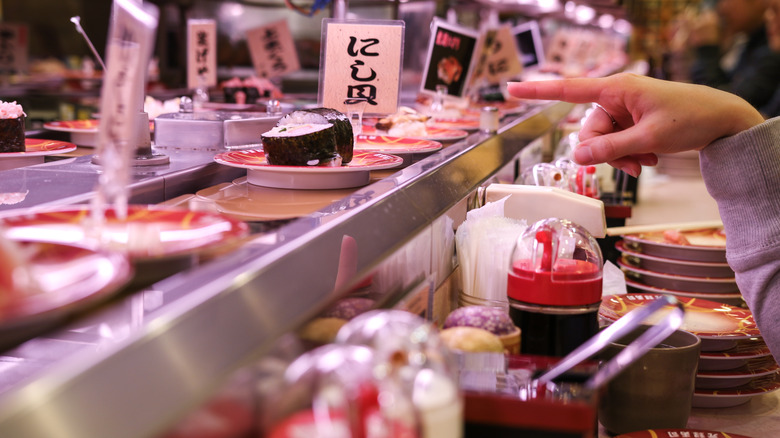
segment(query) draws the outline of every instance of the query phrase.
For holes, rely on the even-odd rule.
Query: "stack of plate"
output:
[[[744,302],[737,286],[734,273],[726,262],[725,236],[722,227],[684,231],[671,230],[623,235],[616,247],[622,254],[618,264],[626,275],[626,284],[630,292],[671,294],[680,297],[701,298],[737,306],[743,306]]]
[[[766,346],[749,310],[707,300],[690,298],[679,298],[686,310],[685,318],[681,329],[694,333],[701,339],[701,351],[692,406],[704,408],[730,407],[746,403],[753,397],[780,389],[780,368]],[[606,295],[603,299],[599,314],[604,321],[612,322],[634,309],[658,298],[657,294]]]

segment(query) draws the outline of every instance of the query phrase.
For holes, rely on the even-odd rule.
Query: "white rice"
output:
[[[301,124],[295,123],[297,124],[283,125],[276,126],[261,135],[263,137],[294,137],[308,134],[330,128],[330,127],[334,126],[330,123],[324,124],[305,123]]]

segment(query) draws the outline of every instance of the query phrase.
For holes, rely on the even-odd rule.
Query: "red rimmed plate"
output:
[[[696,376],[695,387],[698,389],[716,389],[731,388],[746,384],[753,379],[770,374],[777,373],[780,367],[771,356],[747,360],[743,365],[732,369],[724,370],[703,370],[699,369]]]
[[[399,155],[413,153],[428,153],[437,151],[442,148],[442,144],[438,141],[400,137],[395,137],[380,135],[358,135],[356,143],[354,147],[354,151],[365,151],[394,154]]]
[[[100,236],[92,235],[91,212],[88,206],[80,205],[47,209],[24,211],[16,210],[0,216],[0,222],[5,228],[6,237],[18,240],[72,244],[83,244],[93,247],[105,247],[125,254],[134,262],[195,255],[220,246],[234,243],[249,234],[248,226],[243,222],[231,219],[219,214],[164,207],[133,205],[129,207],[127,219],[118,219],[114,208],[107,208],[105,216],[105,232]]]
[[[624,245],[626,249],[636,252],[653,256],[681,260],[705,262],[726,262],[726,236],[722,227],[695,230],[677,231],[671,230],[623,235]]]
[[[698,369],[704,371],[716,371],[731,370],[744,365],[751,359],[770,356],[771,352],[761,337],[737,341],[735,346],[723,351],[702,351],[700,355]]]
[[[773,392],[780,389],[780,376],[777,372],[769,375],[750,380],[747,384],[733,388],[725,389],[695,389],[692,404],[696,408],[719,408],[737,406],[746,403],[754,397]]]
[[[683,437],[700,438],[750,438],[752,437],[726,432],[721,432],[708,430],[694,429],[650,429],[648,430],[633,432],[619,435],[613,438],[679,438]]]
[[[681,329],[695,334],[703,339],[727,339],[732,340],[759,337],[760,333],[754,321],[752,313],[748,310],[708,300],[694,298],[676,297],[685,307],[685,316]],[[615,321],[633,309],[644,305],[657,299],[661,295],[655,294],[627,294],[623,295],[610,295],[603,297],[599,313],[601,317],[609,321]]]
[[[97,133],[99,119],[89,119],[87,120],[52,121],[44,123],[44,128],[55,131],[74,133]]]
[[[468,136],[468,132],[461,129],[448,129],[433,127],[426,127],[426,135],[422,136],[405,136],[405,138],[420,139],[447,142],[460,140]],[[362,130],[363,135],[387,135],[387,132],[378,130],[372,125],[364,124]]]
[[[625,272],[627,277],[649,286],[678,291],[683,292],[718,294],[739,294],[739,289],[734,278],[716,278],[696,277],[662,273],[627,265],[623,260],[618,260],[616,264]]]
[[[3,291],[3,297],[0,301],[0,345],[8,346],[39,334],[56,322],[64,319],[77,312],[82,311],[110,297],[129,281],[133,272],[127,257],[118,253],[92,249],[78,245],[70,245],[55,243],[17,241],[21,248],[29,257],[26,267],[31,278],[35,279],[35,288],[18,286],[25,290]]]
[[[403,158],[394,155],[372,152],[354,151],[352,160],[347,165],[339,166],[293,166],[269,165],[262,150],[244,150],[219,153],[213,159],[220,164],[247,169],[247,181],[251,184],[267,187],[282,188],[311,189],[335,189],[357,187],[368,184],[370,180],[370,171],[387,169],[397,167],[403,163]]]
[[[77,146],[72,143],[62,141],[27,138],[25,142],[26,151],[22,152],[10,152],[0,153],[0,159],[31,156],[41,156],[67,153],[76,150]]]
[[[640,293],[663,294],[673,295],[676,297],[684,297],[688,298],[709,300],[734,306],[739,307],[744,304],[744,299],[740,293],[735,294],[715,293],[706,293],[686,292],[650,286],[642,283],[633,281],[627,278],[626,285],[630,292]]]
[[[478,117],[444,118],[434,117],[426,123],[429,128],[449,129],[462,130],[476,130],[480,128],[480,121]]]
[[[618,241],[615,246],[618,251],[622,252],[623,256],[623,261],[628,265],[652,271],[674,275],[681,275],[695,277],[718,278],[733,278],[735,275],[730,266],[724,262],[703,262],[682,260],[653,256],[632,251],[624,246],[622,241]]]

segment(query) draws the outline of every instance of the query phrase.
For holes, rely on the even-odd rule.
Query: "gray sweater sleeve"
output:
[[[734,136],[717,140],[700,152],[701,169],[708,191],[717,202],[727,237],[727,259],[736,274],[736,280],[741,292],[753,314],[760,331],[776,360],[780,361],[780,116]]]

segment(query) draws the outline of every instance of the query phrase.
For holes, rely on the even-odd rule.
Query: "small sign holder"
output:
[[[447,22],[435,17],[431,24],[431,33],[420,92],[435,95],[437,91],[437,86],[446,86],[446,95],[462,98],[466,95],[467,87],[472,71],[477,48],[478,32],[468,28]]]
[[[323,44],[321,52],[318,103],[322,106],[346,112],[345,99],[366,99],[365,114],[389,114],[397,111],[401,85],[405,23],[399,20],[348,20],[324,19],[322,23],[322,38]]]

